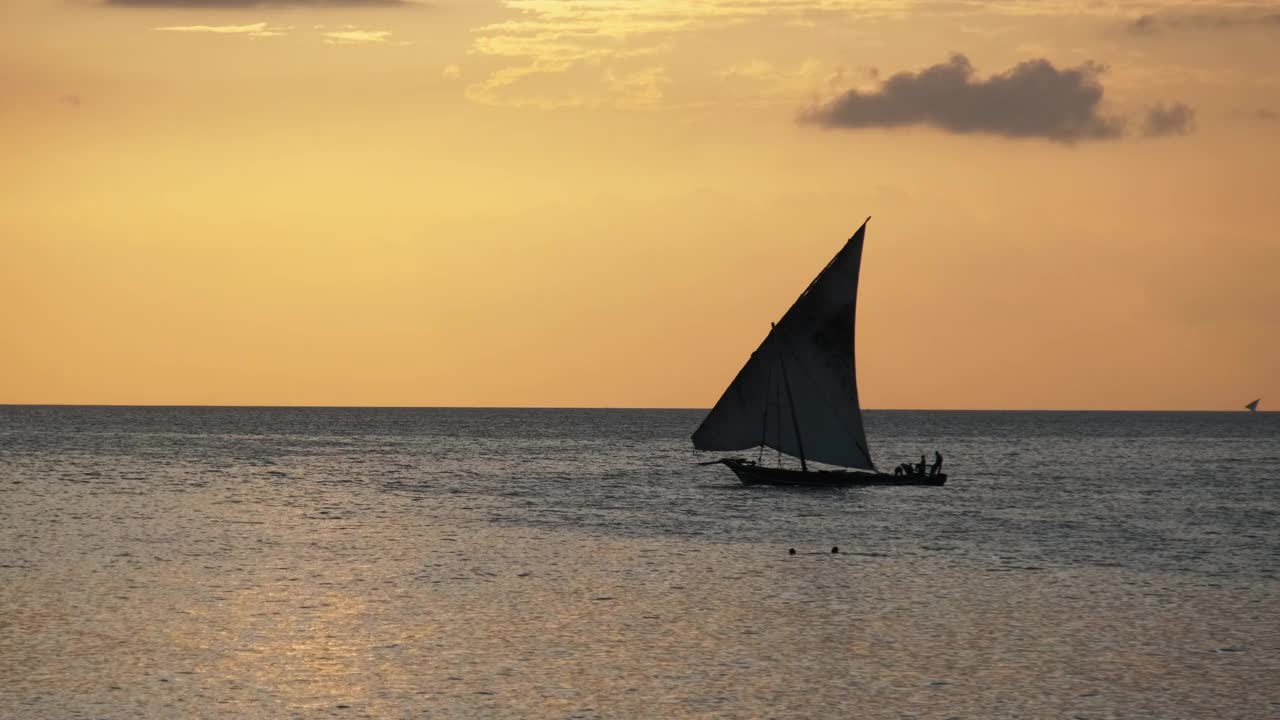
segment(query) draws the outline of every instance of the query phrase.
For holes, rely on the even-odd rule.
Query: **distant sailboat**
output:
[[[1244,406],[1248,411],[1252,412],[1256,412],[1261,398],[1258,398],[1253,401],[1248,403]]]
[[[895,475],[877,471],[867,446],[856,386],[854,335],[857,287],[866,225],[865,221],[771,330],[691,437],[698,450],[743,450],[761,447],[757,460],[726,458],[704,464],[725,464],[745,484],[808,485],[942,485],[948,477],[940,472],[940,455],[930,471],[924,464],[900,466]],[[761,465],[765,446],[799,459],[801,470]],[[809,470],[808,461],[816,461],[854,470]]]

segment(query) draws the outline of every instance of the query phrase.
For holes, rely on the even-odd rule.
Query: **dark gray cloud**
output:
[[[106,5],[118,7],[189,8],[207,9],[230,8],[306,7],[385,7],[417,4],[410,0],[105,0]]]
[[[1259,14],[1167,14],[1163,15],[1145,14],[1131,21],[1127,27],[1133,34],[1148,35],[1164,30],[1225,30],[1252,27],[1274,28],[1280,30],[1280,13]]]
[[[1065,143],[1116,138],[1123,134],[1124,120],[1099,114],[1103,89],[1097,78],[1104,68],[1090,63],[1074,68],[1057,69],[1047,59],[1028,60],[1005,72],[983,79],[975,79],[972,65],[964,55],[956,54],[949,61],[914,73],[904,72],[891,76],[872,92],[851,91],[801,115],[802,120],[833,128],[859,128],[928,125],[956,133],[984,133],[1016,138],[1041,138]]]
[[[1149,137],[1158,137],[1189,134],[1194,128],[1194,110],[1188,105],[1181,103],[1171,103],[1158,105],[1150,109],[1146,117],[1144,127],[1144,136]]]

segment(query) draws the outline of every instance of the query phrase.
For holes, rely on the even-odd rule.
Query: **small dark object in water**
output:
[[[832,555],[833,554],[839,554],[839,550],[838,546],[833,546],[831,550]]]
[[[791,555],[795,555],[796,554],[796,550],[794,548],[790,548],[789,550],[789,554]]]

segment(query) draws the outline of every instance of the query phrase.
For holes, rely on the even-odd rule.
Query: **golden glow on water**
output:
[[[3,684],[24,717],[59,717],[84,704],[201,716],[278,717],[282,714],[324,715],[342,706],[375,718],[430,710],[452,716],[562,717],[567,713],[663,717],[848,715],[897,718],[901,713],[987,717],[1089,714],[1208,717],[1226,706],[1239,718],[1270,718],[1269,680],[1277,669],[1275,582],[1242,587],[1110,570],[1023,569],[926,559],[906,560],[805,548],[792,558],[776,545],[611,539],[496,527],[416,525],[401,499],[380,511],[356,507],[333,520],[311,513],[241,508],[245,525],[193,558],[166,567],[120,559],[79,574],[35,573],[0,590],[4,618]],[[194,498],[150,517],[148,532],[193,522]]]
[[[1279,590],[1273,564],[1277,417],[1267,413],[869,413],[872,445],[891,458],[943,440],[953,477],[945,487],[812,492],[740,488],[722,469],[693,466],[685,444],[697,412],[116,408],[0,408],[0,716],[28,719],[105,718],[514,717],[1218,717],[1269,720],[1280,702],[1270,682],[1280,668]]]
[[[232,717],[252,720],[300,716],[590,717],[1216,717],[1270,719],[1279,701],[1270,682],[1280,665],[1279,587],[1274,576],[1276,445],[1280,416],[1264,413],[868,413],[872,445],[890,459],[942,441],[954,478],[943,488],[883,488],[830,493],[740,488],[721,468],[695,467],[685,444],[698,412],[117,408],[0,408],[0,716],[52,720],[74,717]]]

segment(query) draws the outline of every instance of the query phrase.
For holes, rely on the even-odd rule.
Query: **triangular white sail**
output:
[[[790,308],[756,350],[693,435],[694,447],[703,450],[742,450],[764,445],[797,457],[850,468],[875,469],[867,447],[858,398],[854,354],[854,331],[857,289],[865,229],[865,222]]]
[[[1247,404],[1246,404],[1245,408],[1252,412],[1256,412],[1258,405],[1261,399],[1259,398]]]

